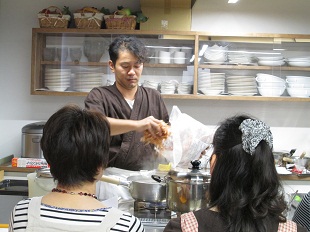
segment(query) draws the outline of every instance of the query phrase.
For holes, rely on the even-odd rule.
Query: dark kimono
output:
[[[157,119],[162,120],[168,123],[169,117],[168,112],[159,92],[151,88],[139,87],[136,94],[134,104],[132,110],[122,95],[117,89],[115,84],[113,85],[94,88],[88,95],[85,100],[85,108],[98,111],[108,117],[119,119],[141,120],[149,116],[153,116]],[[149,170],[157,168],[158,163],[164,162],[164,159],[158,155],[154,149],[154,146],[149,144],[147,145],[140,140],[144,133],[132,131],[127,133],[110,137],[111,141],[109,155],[109,167],[115,167],[130,170],[138,170],[145,169]]]

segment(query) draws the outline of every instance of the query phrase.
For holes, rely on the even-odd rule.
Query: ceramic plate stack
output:
[[[156,81],[146,80],[143,82],[143,87],[153,88],[154,89],[158,90],[159,84],[160,83]]]
[[[258,84],[258,88],[260,95],[270,97],[276,97],[281,96],[284,92],[286,88],[285,81],[281,78],[273,75],[261,73],[258,73],[256,77],[256,80]]]
[[[281,66],[285,64],[285,60],[283,56],[265,56],[263,57],[257,57],[258,61],[258,65],[263,66]]]
[[[176,88],[176,87],[178,84],[178,82],[173,80],[169,81],[162,81],[160,84],[160,92],[163,94],[175,94]]]
[[[224,91],[225,89],[225,73],[212,73],[204,71],[199,71],[198,76],[198,91],[206,95],[217,95]]]
[[[192,82],[181,82],[177,87],[177,93],[180,94],[191,94],[193,89],[193,86]]]
[[[45,72],[45,76],[44,80],[45,86],[46,87],[50,90],[55,91],[65,91],[69,86],[70,88],[71,76],[71,69],[54,69],[50,68],[52,69],[46,69]]]
[[[310,57],[297,57],[295,58],[288,58],[287,61],[288,65],[298,67],[310,67]]]
[[[229,64],[233,64],[250,65],[254,65],[253,61],[253,57],[248,53],[228,53],[228,58]]]
[[[226,80],[227,84],[227,91],[228,93],[233,95],[248,96],[252,96],[256,94],[257,94],[257,87],[256,83],[255,78],[254,76],[228,76]]]
[[[213,64],[224,64],[227,59],[227,47],[220,46],[216,45],[211,46],[213,47],[208,47],[204,53],[205,64],[206,63]]]
[[[103,85],[103,84],[106,85],[106,83],[103,83],[103,80],[105,76],[101,69],[95,68],[89,68],[85,69],[81,70],[83,71],[77,72],[75,73],[74,80],[74,87],[73,85],[74,90],[82,92],[88,92],[95,87],[97,87]]]
[[[288,76],[287,75],[286,80],[288,86],[287,88],[288,94],[292,97],[305,97],[305,98],[310,96],[310,77],[304,76]]]

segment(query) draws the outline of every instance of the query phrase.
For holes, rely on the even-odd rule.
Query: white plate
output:
[[[285,58],[282,56],[272,56],[268,57],[270,56],[266,57],[265,56],[263,57],[256,57],[260,60],[267,61],[277,61],[282,60]]]
[[[281,66],[285,64],[285,61],[283,60],[274,60],[276,61],[270,60],[259,60],[258,63],[258,65],[265,66]]]
[[[290,66],[301,67],[309,67],[310,65],[310,61],[288,61],[288,63]]]

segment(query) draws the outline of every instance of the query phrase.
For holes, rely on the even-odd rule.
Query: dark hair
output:
[[[245,115],[241,115],[229,118],[222,122],[216,131],[213,139],[214,153],[217,157],[212,174],[209,192],[210,202],[210,207],[216,206],[221,216],[227,223],[227,231],[239,232],[244,231],[268,231],[269,220],[272,219],[284,222],[286,221],[282,214],[286,207],[282,191],[282,187],[275,168],[273,153],[266,141],[262,140],[257,146],[253,155],[245,152],[242,147],[242,133],[239,128],[242,121],[251,117]]]
[[[113,63],[115,65],[117,58],[118,60],[119,52],[122,51],[128,51],[130,52],[137,57],[139,62],[142,63],[147,62],[148,58],[147,56],[148,52],[147,48],[145,46],[142,41],[141,41],[135,37],[129,36],[119,36],[110,44],[109,49],[109,53],[110,59]]]
[[[84,110],[76,105],[67,105],[60,109],[49,118],[43,129],[43,135],[41,141],[41,147],[45,158],[50,166],[50,171],[54,178],[60,185],[68,187],[75,187],[79,185],[83,182],[95,182],[95,177],[98,173],[98,168],[106,168],[108,161],[108,154],[110,138],[110,127],[108,121],[100,113]]]

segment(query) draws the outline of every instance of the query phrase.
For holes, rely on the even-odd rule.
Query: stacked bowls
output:
[[[256,77],[256,79],[258,86],[258,90],[260,94],[260,95],[265,96],[272,97],[276,97],[281,96],[284,92],[286,88],[285,81],[281,78],[273,75],[261,73],[258,73]]]
[[[181,82],[177,87],[177,93],[180,94],[191,94],[193,89],[193,83],[191,82]]]
[[[201,70],[198,74],[198,91],[206,95],[217,95],[224,91],[225,89],[225,73],[210,73],[209,71],[205,71]]]
[[[288,94],[292,97],[309,97],[310,95],[310,77],[302,76],[288,76],[287,75],[286,80],[288,86],[287,88]]]
[[[160,92],[163,94],[175,94],[176,88],[178,84],[178,82],[173,80],[169,81],[162,81],[160,84]]]
[[[227,91],[229,94],[243,96],[252,96],[256,94],[257,94],[257,87],[256,83],[255,78],[254,76],[228,76],[226,81],[227,83]]]
[[[156,81],[146,80],[143,82],[143,87],[146,87],[158,90],[159,84],[160,83]]]
[[[227,59],[227,47],[221,46],[219,46],[215,44],[211,47],[208,47],[204,53],[204,55],[203,55],[206,62],[206,63],[215,64],[224,64]]]
[[[45,69],[45,75],[44,79],[45,87],[46,87],[50,90],[55,91],[64,91],[68,88],[70,87],[71,77],[71,69],[66,69],[49,68]]]

